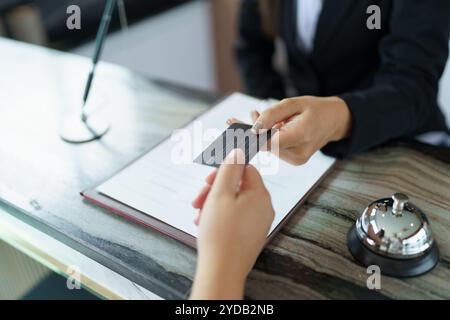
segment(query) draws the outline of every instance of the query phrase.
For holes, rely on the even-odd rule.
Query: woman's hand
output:
[[[191,299],[242,299],[244,290],[245,280],[263,247],[274,217],[274,213],[269,195],[258,172],[253,166],[245,165],[245,156],[241,150],[233,150],[219,170],[209,175],[206,180],[207,184],[193,202],[193,206],[201,211],[195,221],[199,226],[197,269],[191,295]]]
[[[282,100],[281,102],[267,109],[260,114],[254,110],[252,113],[254,124],[253,128],[255,132],[275,127],[280,130],[272,137],[270,149],[276,153],[284,160],[295,165],[300,165],[306,163],[313,154],[330,142],[334,141],[338,141],[348,136],[351,129],[351,115],[348,107],[344,100],[338,97],[328,97],[324,98],[309,96],[290,98]],[[236,121],[233,118],[231,122]]]

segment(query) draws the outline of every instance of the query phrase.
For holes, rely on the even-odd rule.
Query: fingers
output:
[[[204,186],[201,190],[197,196],[192,202],[192,206],[196,209],[202,209],[207,197],[216,177],[217,171],[218,170],[213,170],[205,179],[207,185]]]
[[[197,226],[199,226],[200,223],[201,211],[200,209],[197,213],[195,218],[194,219],[194,224]]]
[[[211,185],[205,185],[195,199],[193,200],[192,205],[195,209],[202,209],[208,195],[211,189]]]
[[[213,185],[215,179],[217,174],[217,170],[213,170],[205,179],[206,183],[210,185]]]
[[[260,113],[258,111],[255,110],[251,111],[252,124],[253,123],[255,123],[259,117],[260,115]]]
[[[199,194],[192,203],[193,207],[200,210],[199,211],[194,219],[194,224],[198,226],[200,222],[202,209],[206,200],[213,189],[216,194],[231,194],[235,195],[239,189],[245,168],[245,156],[242,150],[236,149],[231,151],[229,155],[225,159],[219,170],[215,170],[209,174],[206,178],[207,185],[203,187]]]
[[[263,189],[266,190],[261,176],[255,167],[251,165],[247,165],[249,166],[246,166],[245,171],[243,175],[242,181],[240,189],[240,192],[245,192],[248,190],[259,190]]]
[[[232,117],[230,118],[225,122],[229,125],[233,125],[231,124],[237,123],[244,124],[244,122],[236,118]]]
[[[230,152],[230,154],[225,158],[224,162],[220,167],[217,173],[211,192],[218,192],[221,194],[236,194],[239,188],[243,175],[245,167],[245,156],[243,151],[239,149],[235,149]]]
[[[240,123],[244,124],[244,122],[234,117],[231,117],[225,122],[229,125],[236,123]],[[258,111],[254,110],[250,112],[252,113],[251,114],[252,122],[253,123],[257,120],[260,115],[260,113]]]
[[[285,120],[302,111],[302,108],[298,100],[290,99],[284,99],[279,103],[263,111],[258,118],[254,124],[252,129],[256,134],[262,129],[270,129],[276,124]]]
[[[292,127],[287,124],[275,132],[270,140],[271,150],[281,150],[296,146],[298,146],[302,141],[302,133],[297,129]]]
[[[255,123],[259,117],[260,115],[260,113],[258,111],[254,110],[251,113],[252,123]],[[287,121],[282,121],[277,123],[271,128],[274,129],[278,129],[282,127],[286,122]]]
[[[306,144],[299,147],[292,148],[288,148],[284,150],[279,150],[277,156],[281,159],[289,163],[289,164],[297,166],[305,164],[310,158],[314,153],[314,151],[309,151],[310,147]]]

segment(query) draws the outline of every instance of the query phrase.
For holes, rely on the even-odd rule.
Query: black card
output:
[[[256,134],[251,131],[252,126],[246,124],[237,123],[233,124],[227,129],[193,161],[196,163],[215,167],[219,167],[223,162],[227,155],[234,149],[240,149],[244,152],[246,165],[251,161],[251,160],[267,143],[270,139],[274,131],[275,130],[269,130],[263,133]]]

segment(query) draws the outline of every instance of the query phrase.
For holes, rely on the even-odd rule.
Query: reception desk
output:
[[[79,265],[87,288],[106,298],[156,298],[173,299],[184,298],[188,295],[195,269],[196,252],[183,244],[84,201],[78,192],[97,184],[169,135],[172,131],[206,110],[220,97],[213,95],[147,79],[116,66],[100,63],[92,93],[93,106],[111,121],[111,131],[101,140],[81,145],[66,144],[58,137],[58,129],[65,115],[79,109],[85,79],[90,66],[88,59],[6,40],[0,40],[0,136],[0,237],[62,274],[71,276],[71,267]],[[399,141],[344,161],[340,161],[262,253],[249,277],[245,294],[248,299],[450,299],[450,150],[426,145],[412,141]],[[416,278],[400,279],[382,276],[380,290],[369,290],[366,285],[369,273],[354,261],[346,246],[346,233],[367,204],[376,199],[389,196],[395,192],[405,192],[427,214],[441,253],[440,263],[429,273]],[[33,240],[32,232],[40,233],[40,241]]]

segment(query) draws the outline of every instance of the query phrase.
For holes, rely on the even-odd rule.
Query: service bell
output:
[[[374,265],[379,266],[382,274],[398,277],[412,277],[428,272],[437,264],[439,257],[438,247],[434,239],[426,216],[420,209],[410,202],[408,197],[401,193],[396,193],[390,198],[381,199],[373,202],[367,207],[350,230],[347,239],[349,250],[356,260],[365,266]]]

